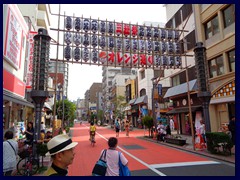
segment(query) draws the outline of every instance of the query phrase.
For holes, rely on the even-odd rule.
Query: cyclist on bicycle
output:
[[[89,131],[90,133],[90,141],[93,141],[95,144],[96,141],[95,140],[96,126],[95,127],[94,122],[91,122]]]

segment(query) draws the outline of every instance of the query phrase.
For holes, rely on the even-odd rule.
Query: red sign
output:
[[[26,88],[31,88],[32,82],[33,65],[33,61],[34,45],[34,41],[33,37],[38,33],[36,32],[31,32],[33,31],[29,32],[28,41],[29,44],[28,49],[27,60],[28,58],[27,65],[27,69],[26,84]]]
[[[3,69],[3,89],[7,90],[22,97],[23,99],[25,96],[25,83],[23,82],[15,76],[9,72],[7,70]]]

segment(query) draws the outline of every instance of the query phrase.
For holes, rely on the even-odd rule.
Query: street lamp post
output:
[[[35,142],[40,139],[40,132],[41,114],[43,106],[45,101],[49,95],[48,88],[48,64],[49,58],[50,42],[51,38],[48,34],[47,30],[41,28],[38,30],[38,34],[34,36],[34,46],[33,67],[33,71],[32,86],[31,97],[34,102],[35,110],[35,120],[34,137],[34,142]],[[36,144],[34,143],[33,148],[33,152],[35,156],[36,154]]]
[[[155,129],[157,128],[157,122],[156,118],[155,105],[154,92],[156,88],[157,82],[156,81],[157,77],[155,77],[151,79],[152,81],[152,86],[153,84],[152,91],[152,111],[153,121]]]

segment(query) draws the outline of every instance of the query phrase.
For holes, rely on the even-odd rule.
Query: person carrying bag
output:
[[[121,161],[120,154],[121,156],[121,152],[119,152],[119,176],[131,176],[131,173],[127,165],[123,165]]]
[[[106,155],[106,150],[107,152],[106,148],[101,155],[99,159],[96,163],[92,171],[92,176],[105,176],[107,168]],[[104,160],[102,159],[104,156]]]

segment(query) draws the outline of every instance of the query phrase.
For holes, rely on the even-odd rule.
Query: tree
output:
[[[152,126],[153,128],[154,123],[153,122],[153,118],[150,116],[144,116],[142,119],[143,126],[144,124],[149,130],[149,138],[150,136]]]
[[[126,106],[127,108],[128,103],[126,102],[125,97],[120,95],[120,96],[117,97],[113,102],[115,108],[114,112],[115,110],[115,116],[119,117],[120,118],[124,118],[124,110]]]
[[[63,117],[63,103],[64,105],[64,122],[62,122],[63,124],[67,121],[68,122],[69,120],[69,124],[73,124],[73,122],[76,117],[76,105],[67,99],[65,99],[64,102],[64,104],[62,100],[57,102],[56,106],[58,119],[62,119]]]

